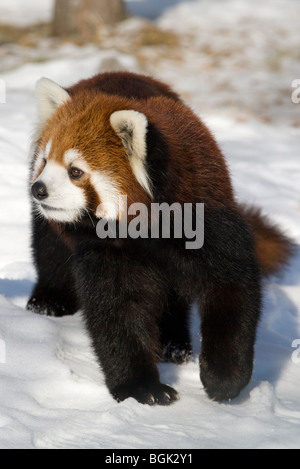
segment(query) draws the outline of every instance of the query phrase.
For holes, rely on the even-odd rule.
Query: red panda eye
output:
[[[80,179],[83,175],[84,173],[83,171],[77,168],[73,167],[71,169],[70,167],[69,174],[70,178],[76,180]]]

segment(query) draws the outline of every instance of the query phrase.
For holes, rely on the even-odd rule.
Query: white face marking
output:
[[[48,159],[51,149],[52,145],[52,140],[50,139],[47,144],[45,150],[45,159]]]
[[[64,154],[64,159],[66,166],[76,166],[76,161],[80,159],[84,161],[82,155],[79,150],[73,149],[68,149]]]
[[[44,169],[36,181],[37,182],[42,182],[46,185],[48,196],[44,201],[36,202],[37,207],[40,212],[45,218],[55,220],[61,222],[74,222],[80,218],[86,206],[86,200],[84,190],[72,183],[66,169],[60,165],[52,161],[48,161]]]
[[[76,167],[81,170],[90,175],[90,181],[101,202],[97,209],[95,214],[97,218],[104,218],[112,220],[116,220],[119,215],[119,198],[121,194],[117,184],[110,175],[105,172],[95,171],[91,169],[79,151],[75,149],[71,149],[65,152],[64,156],[65,164]]]
[[[118,187],[116,182],[107,174],[100,172],[92,171],[90,180],[93,186],[101,201],[101,204],[97,207],[96,214],[96,218],[105,218],[109,220],[116,220],[120,214],[119,211],[119,200],[121,193]]]
[[[36,157],[33,165],[32,178],[32,182],[35,182],[36,179],[43,163],[43,160],[47,160],[49,156],[51,148],[52,142],[52,140],[50,139],[46,146],[45,150],[40,150]]]
[[[48,159],[44,169],[37,179],[33,178],[33,182],[43,182],[47,188],[48,197],[41,201],[35,201],[37,209],[45,218],[64,223],[75,222],[82,216],[87,207],[87,202],[84,190],[72,182],[68,173],[68,168],[75,167],[81,170],[89,176],[90,183],[93,187],[98,196],[101,203],[97,208],[94,214],[97,218],[105,218],[111,220],[116,220],[122,213],[124,204],[120,203],[122,194],[117,183],[111,175],[105,172],[92,170],[80,152],[75,149],[71,149],[65,152],[64,157],[65,167],[53,161]],[[38,173],[42,160],[48,158],[51,150],[51,141],[49,141],[45,151],[40,152],[35,163],[36,172]]]
[[[87,174],[91,174],[92,172],[87,162],[85,161],[83,156],[79,150],[73,149],[71,149],[66,151],[64,155],[64,160],[67,168],[68,167],[75,167],[81,170]]]

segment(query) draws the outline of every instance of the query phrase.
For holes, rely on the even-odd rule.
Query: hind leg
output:
[[[200,302],[202,338],[200,360],[200,371],[201,381],[205,390],[210,398],[217,401],[227,401],[236,397],[248,383],[252,374],[255,340],[257,324],[260,316],[261,300],[260,271],[255,254],[253,240],[251,232],[238,212],[232,209],[221,207],[206,207],[205,222],[205,243],[201,249],[192,251],[183,248],[178,244],[172,253],[172,259],[176,259],[172,266],[173,282],[178,274],[178,288],[187,292],[194,290]]]
[[[257,326],[260,315],[261,301],[260,271],[255,254],[252,236],[247,226],[237,212],[221,211],[215,214],[215,218],[206,217],[206,242],[201,253],[206,275],[202,276],[202,291],[199,297],[200,301],[202,338],[200,360],[200,374],[202,383],[209,397],[214,400],[221,402],[235,398],[250,381],[253,367],[255,339]]]
[[[192,356],[192,348],[189,327],[189,322],[190,304],[185,300],[179,297],[175,291],[170,291],[168,301],[168,306],[162,319],[161,332],[161,338],[163,350],[161,360],[165,362],[170,362],[180,364],[189,361]]]

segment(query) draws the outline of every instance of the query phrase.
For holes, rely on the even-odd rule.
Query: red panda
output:
[[[261,310],[261,277],[275,272],[287,262],[292,251],[292,243],[256,210],[239,205],[236,201],[226,161],[210,131],[168,86],[152,78],[125,72],[101,74],[65,89],[48,79],[43,79],[38,83],[39,121],[34,137],[34,149],[31,163],[32,227],[32,247],[38,278],[27,307],[36,313],[60,316],[82,309],[86,325],[109,390],[118,402],[132,396],[141,403],[167,405],[178,399],[178,393],[171,386],[161,383],[157,367],[159,359],[181,363],[189,359],[192,354],[189,326],[189,311],[192,301],[197,300],[201,316],[202,349],[199,357],[201,381],[209,397],[218,401],[233,399],[248,384],[252,373],[256,329]],[[179,236],[162,237],[161,230],[156,238],[137,236],[98,238],[96,227],[101,220],[113,221],[120,225],[127,216],[126,207],[137,203],[149,209],[155,204],[184,207],[187,203],[194,210],[197,204],[204,204],[204,243],[201,249],[186,249],[184,232]],[[127,206],[120,203],[126,198]]]

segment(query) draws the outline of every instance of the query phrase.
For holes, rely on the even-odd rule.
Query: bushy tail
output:
[[[256,250],[263,276],[268,276],[276,273],[288,263],[294,251],[295,246],[291,240],[282,233],[280,229],[265,216],[261,212],[261,210],[254,207],[250,207],[245,205],[241,205],[240,208],[248,223],[253,231]]]

